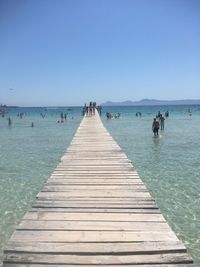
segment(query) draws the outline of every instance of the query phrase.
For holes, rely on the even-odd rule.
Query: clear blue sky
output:
[[[81,105],[91,100],[95,100],[99,103],[109,100],[117,101],[132,100],[139,100],[143,98],[166,99],[200,99],[200,0],[194,0],[0,0],[0,103],[10,105],[33,106]]]

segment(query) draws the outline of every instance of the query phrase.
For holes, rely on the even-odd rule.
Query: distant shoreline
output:
[[[185,107],[192,106],[200,106],[200,104],[164,104],[146,105],[123,105],[118,104],[114,105],[114,104],[112,105],[100,105],[103,107],[154,107],[163,106],[167,107],[174,106],[187,106]],[[84,106],[7,106],[6,109],[14,109],[27,108],[31,108],[38,109],[36,108],[45,109],[55,109],[60,108],[58,109],[75,108],[81,108]]]
[[[176,100],[163,100],[147,99],[143,99],[139,101],[133,101],[129,100],[120,102],[116,102],[108,101],[104,103],[102,103],[102,106],[165,106],[190,105],[200,105],[200,99],[194,99]]]
[[[136,102],[130,101],[116,102],[108,101],[104,103],[100,104],[103,107],[147,107],[166,106],[200,106],[200,100],[183,100],[165,101],[149,100],[145,101],[141,100],[142,101],[134,101]],[[81,108],[84,106],[82,105],[72,106],[68,105],[64,106],[20,106],[14,106],[0,105],[0,109],[8,109],[27,108],[42,108],[46,109],[65,108],[71,108],[69,109],[77,108]]]
[[[185,107],[192,106],[200,106],[200,104],[160,104],[144,105],[146,104],[142,105],[143,104],[139,105],[116,105],[112,104],[114,105],[102,105],[102,107],[151,107],[164,106],[168,107],[173,106],[187,106]]]

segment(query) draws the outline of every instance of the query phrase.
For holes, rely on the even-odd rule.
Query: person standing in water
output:
[[[169,117],[169,111],[166,111],[165,113],[165,117]]]
[[[11,126],[12,122],[10,116],[8,119],[8,125]]]
[[[164,115],[163,117],[161,113],[160,120],[161,131],[162,130],[164,130],[164,119],[165,121]]]
[[[154,136],[158,136],[159,126],[160,126],[158,121],[157,121],[155,117],[152,124],[152,130],[154,134]]]

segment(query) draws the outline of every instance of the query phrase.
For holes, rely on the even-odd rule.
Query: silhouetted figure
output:
[[[91,116],[93,113],[93,103],[91,101],[89,104],[89,115]]]
[[[154,136],[158,136],[159,126],[160,126],[158,121],[157,121],[155,117],[152,124],[152,130],[154,134]]]
[[[99,113],[100,117],[102,114],[102,107],[100,106],[98,106],[97,109]]]
[[[115,115],[115,119],[119,119],[121,115],[119,112],[116,114]]]
[[[41,117],[44,119],[46,115],[47,114],[40,113]]]
[[[10,116],[8,119],[8,125],[11,126],[12,122]]]
[[[82,110],[82,115],[83,117],[86,113],[87,115],[87,105],[85,104]]]
[[[158,111],[157,116],[157,118],[160,118],[161,114],[160,111]]]
[[[163,115],[162,117],[162,113],[160,117],[160,122],[161,130],[164,130],[164,123],[165,119]]]

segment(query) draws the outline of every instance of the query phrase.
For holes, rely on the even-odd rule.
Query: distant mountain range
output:
[[[104,103],[102,103],[102,106],[157,106],[168,105],[166,106],[173,105],[200,105],[200,99],[195,100],[191,99],[179,100],[165,100],[147,99],[143,99],[139,101],[133,101],[129,100],[120,102],[116,102],[108,101]]]
[[[1,104],[0,105],[0,109],[7,108],[17,108],[17,106],[9,106]]]

